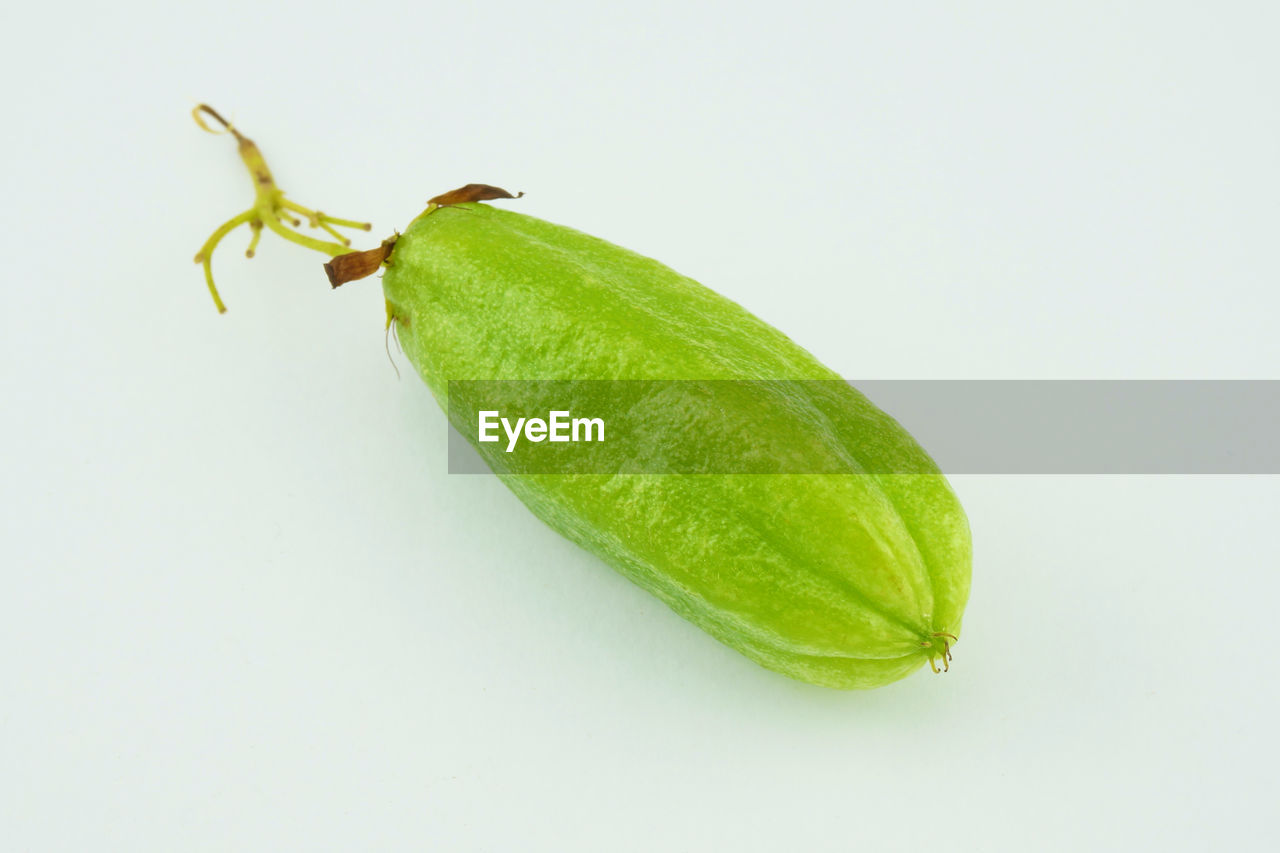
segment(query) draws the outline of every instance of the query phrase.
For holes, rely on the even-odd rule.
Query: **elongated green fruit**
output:
[[[793,342],[734,303],[654,261],[571,229],[472,202],[513,196],[499,188],[475,183],[436,197],[404,233],[378,249],[353,253],[333,226],[369,228],[367,224],[328,216],[284,199],[256,146],[205,104],[192,113],[203,129],[209,116],[235,138],[255,185],[255,204],[217,229],[197,255],[216,306],[225,309],[214,285],[210,260],[222,237],[243,223],[251,227],[250,258],[263,228],[334,258],[325,268],[333,285],[369,275],[383,265],[387,311],[407,355],[446,411],[451,380],[826,380],[773,384],[768,415],[723,399],[714,402],[751,423],[749,447],[729,434],[712,451],[723,460],[745,453],[789,459],[791,471],[821,470],[832,457],[843,461],[838,474],[499,474],[538,518],[600,557],[712,635],[765,666],[806,682],[841,688],[873,688],[901,678],[923,665],[946,668],[969,592],[971,549],[967,519],[940,471],[905,430]],[[333,244],[285,228],[295,213],[340,241]],[[496,445],[472,443],[497,472],[505,471]],[[659,443],[683,436],[650,435]]]
[[[837,688],[871,688],[902,678],[925,663],[945,668],[969,592],[971,551],[967,518],[944,478],[907,432],[843,382],[785,384],[790,422],[757,440],[780,450],[789,446],[838,447],[868,472],[910,470],[911,474],[500,475],[516,495],[547,525],[589,550],[718,639],[768,668],[805,681]],[[792,341],[733,302],[659,263],[571,229],[481,204],[432,207],[397,238],[383,280],[388,312],[406,354],[446,411],[449,380],[609,379],[705,379],[833,380],[839,377]],[[498,445],[475,445],[494,463]],[[728,442],[722,453],[741,452]]]

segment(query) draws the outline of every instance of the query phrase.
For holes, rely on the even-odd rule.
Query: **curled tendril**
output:
[[[240,156],[254,179],[255,197],[253,206],[218,226],[195,256],[194,261],[202,264],[207,285],[219,313],[227,311],[213,280],[211,261],[214,250],[227,235],[241,225],[248,224],[253,233],[245,257],[253,258],[264,227],[292,242],[334,257],[350,252],[350,240],[334,229],[338,227],[370,231],[371,224],[332,216],[305,207],[285,198],[284,192],[279,189],[258,147],[215,110],[206,104],[199,104],[191,111],[196,124],[208,133],[230,134],[237,140]],[[337,242],[321,240],[293,231],[287,225],[300,228],[302,223],[298,217],[305,219],[311,228],[319,228]],[[210,126],[205,117],[217,122],[221,129]]]
[[[927,649],[936,649],[935,641],[940,641],[942,645],[941,654],[932,652],[928,653],[928,662],[934,673],[949,672],[949,664],[953,659],[950,649],[951,642],[958,642],[956,635],[945,632],[935,632],[930,635],[930,639],[921,642],[920,647]],[[936,657],[942,660],[942,668],[940,669],[935,661]]]

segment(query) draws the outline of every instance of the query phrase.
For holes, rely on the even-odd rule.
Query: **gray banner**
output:
[[[449,472],[454,473],[633,473],[700,474],[935,473],[927,457],[883,450],[903,443],[894,420],[913,437],[945,474],[1280,474],[1280,380],[1140,381],[1059,380],[879,381],[798,381],[628,381],[450,382]],[[489,412],[487,436],[498,439],[481,442],[481,412]],[[594,420],[602,421],[601,440],[595,440]]]

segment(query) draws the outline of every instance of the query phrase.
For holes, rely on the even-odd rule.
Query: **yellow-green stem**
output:
[[[252,258],[264,226],[289,241],[332,257],[352,251],[349,240],[335,230],[333,226],[371,230],[371,224],[329,216],[286,199],[283,191],[277,186],[264,158],[255,143],[240,133],[209,105],[200,104],[193,111],[193,118],[202,129],[212,133],[230,133],[237,141],[240,155],[254,181],[255,197],[253,205],[216,229],[195,257],[196,262],[202,263],[208,288],[219,313],[227,311],[213,280],[211,261],[215,248],[231,231],[243,224],[249,223],[253,234],[246,256]],[[311,228],[321,228],[340,242],[319,240],[286,228],[285,222],[300,225],[293,217],[284,214],[291,211],[307,218]],[[223,129],[218,131],[207,124],[202,114],[215,120]]]

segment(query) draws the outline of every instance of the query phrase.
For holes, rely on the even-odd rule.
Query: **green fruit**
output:
[[[872,688],[899,679],[928,661],[945,663],[969,592],[970,544],[967,519],[944,478],[907,432],[843,381],[779,383],[793,418],[766,424],[756,439],[770,446],[838,446],[869,471],[910,470],[912,474],[499,475],[518,497],[550,527],[598,556],[701,628],[766,667],[814,684],[843,688]],[[386,305],[405,353],[447,412],[449,380],[840,379],[795,343],[733,302],[652,260],[565,227],[480,204],[431,207],[396,240],[383,279]],[[502,446],[474,443],[478,451],[500,471]],[[743,452],[726,439],[722,454]]]
[[[769,418],[745,404],[725,403],[724,408],[752,426],[749,447],[739,436],[711,431],[699,439],[722,460],[745,454],[792,459],[790,470],[823,470],[830,457],[846,460],[849,473],[689,474],[520,474],[505,465],[500,445],[476,443],[473,432],[462,431],[512,490],[546,524],[598,556],[704,630],[764,666],[803,681],[838,688],[870,688],[900,679],[926,663],[946,668],[969,592],[971,550],[967,518],[942,474],[906,431],[791,340],[731,301],[656,262],[571,229],[474,202],[512,196],[499,188],[475,183],[437,197],[404,233],[373,250],[352,253],[332,225],[368,227],[311,211],[283,198],[257,148],[203,104],[195,110],[217,119],[237,140],[258,194],[253,206],[219,228],[197,255],[218,310],[224,310],[213,284],[210,257],[221,239],[240,223],[269,230],[333,257],[326,269],[334,286],[384,268],[386,308],[406,354],[446,411],[451,380],[820,380],[771,383]],[[297,213],[341,240],[340,244],[308,238],[284,227]],[[664,433],[646,437],[677,445],[690,436]]]

